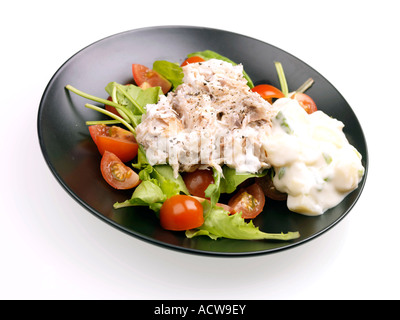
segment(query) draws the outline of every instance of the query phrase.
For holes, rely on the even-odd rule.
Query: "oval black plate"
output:
[[[155,60],[165,60],[181,63],[188,53],[209,49],[228,57],[235,62],[243,64],[246,71],[255,83],[269,83],[279,87],[274,61],[280,61],[283,65],[290,89],[296,89],[311,76],[316,82],[308,92],[314,99],[319,108],[328,114],[344,122],[347,137],[363,156],[363,164],[367,170],[368,164],[367,147],[361,127],[351,108],[338,91],[321,75],[299,59],[273,46],[249,37],[225,31],[198,27],[169,26],[140,29],[114,35],[92,44],[77,53],[64,63],[51,79],[43,95],[38,112],[38,132],[40,144],[44,157],[50,169],[56,178],[72,197],[92,213],[101,219],[119,229],[140,239],[172,249],[176,249],[192,253],[229,256],[241,256],[270,253],[296,246],[316,237],[329,229],[341,220],[351,209],[359,198],[365,183],[367,171],[358,189],[351,193],[341,204],[318,217],[308,217],[287,211],[285,203],[269,201],[263,214],[256,218],[254,222],[262,231],[269,232],[300,231],[301,237],[291,242],[269,241],[243,241],[226,239],[212,240],[207,237],[186,239],[184,233],[162,230],[153,212],[143,207],[128,208],[113,210],[113,203],[129,199],[132,193],[113,190],[104,182],[99,169],[100,156],[89,135],[85,121],[101,119],[101,114],[84,107],[88,101],[65,90],[65,86],[69,84],[83,91],[100,97],[108,98],[104,88],[111,81],[125,83],[131,80],[131,63],[138,63],[151,67]]]

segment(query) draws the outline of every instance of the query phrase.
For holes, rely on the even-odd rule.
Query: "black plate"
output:
[[[113,210],[113,204],[117,201],[123,201],[131,197],[131,192],[115,191],[104,182],[99,169],[100,156],[89,135],[85,121],[101,119],[102,115],[84,107],[86,100],[65,90],[65,86],[69,84],[83,91],[100,97],[108,98],[104,88],[111,81],[123,83],[131,80],[131,63],[138,63],[151,67],[155,60],[166,60],[181,63],[188,53],[209,49],[228,57],[238,63],[242,63],[245,69],[255,83],[269,83],[279,87],[274,62],[279,60],[283,65],[290,89],[296,89],[311,76],[316,82],[308,92],[314,99],[319,108],[328,114],[344,122],[347,137],[363,156],[363,164],[366,169],[368,162],[367,148],[363,133],[359,123],[351,108],[338,91],[324,78],[309,66],[295,57],[269,44],[241,35],[220,30],[195,27],[170,26],[140,29],[117,34],[94,43],[80,51],[63,64],[50,81],[43,95],[38,112],[38,135],[44,157],[51,171],[69,194],[93,214],[117,228],[140,239],[169,248],[181,250],[185,252],[229,256],[264,254],[294,247],[316,237],[329,229],[341,220],[352,208],[361,194],[366,178],[366,173],[358,189],[351,193],[341,204],[318,217],[308,217],[288,211],[284,203],[271,201],[267,204],[265,212],[255,219],[254,223],[264,232],[276,232],[299,231],[302,237],[291,242],[269,241],[243,241],[226,239],[212,240],[207,237],[188,239],[181,233],[165,231],[160,226],[153,212],[141,207]]]

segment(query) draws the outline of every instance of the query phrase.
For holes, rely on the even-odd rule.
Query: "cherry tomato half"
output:
[[[122,162],[126,162],[130,161],[135,158],[138,152],[138,145],[133,134],[129,131],[116,126],[112,126],[110,127],[103,124],[89,126],[89,130],[90,134],[98,149],[101,155],[104,155],[105,150],[115,154]]]
[[[185,195],[175,195],[166,200],[162,206],[160,210],[160,221],[161,225],[164,229],[176,231],[183,231],[199,227],[204,223],[203,208],[200,202],[196,199],[192,197]]]
[[[101,172],[103,177],[109,185],[117,189],[130,189],[136,187],[140,183],[139,176],[132,169],[127,166],[114,154],[110,152],[105,151],[100,164]]]
[[[298,101],[299,103],[308,114],[310,114],[316,111],[317,111],[317,107],[315,103],[311,97],[306,94],[302,93],[295,93],[292,97],[292,99],[294,99]]]
[[[252,219],[262,212],[265,204],[265,196],[263,191],[261,187],[256,183],[255,183],[250,186],[246,188],[240,190],[232,197],[228,203],[229,207],[230,207],[236,212],[242,212],[242,217],[245,219]]]
[[[273,102],[273,99],[283,98],[285,97],[283,93],[277,88],[271,85],[265,84],[260,84],[262,85],[258,85],[251,89],[253,92],[257,92],[264,99],[271,103]]]
[[[185,66],[192,63],[204,62],[205,60],[202,58],[198,56],[192,56],[194,57],[187,58],[181,65],[181,67]]]
[[[138,64],[132,64],[132,73],[136,84],[140,87],[144,89],[150,87],[155,87],[159,86],[162,90],[165,95],[171,88],[171,83],[157,72],[146,67],[146,66]]]
[[[212,170],[194,170],[196,171],[184,173],[183,176],[184,181],[187,188],[191,195],[203,198],[205,198],[205,191],[210,184],[215,182],[214,181],[213,174]]]

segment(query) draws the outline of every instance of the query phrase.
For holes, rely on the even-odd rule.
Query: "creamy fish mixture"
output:
[[[285,98],[278,100],[272,105],[250,90],[243,76],[243,67],[214,59],[205,62],[190,64],[183,68],[184,76],[182,84],[166,96],[161,95],[158,104],[147,105],[141,124],[137,128],[137,140],[145,148],[148,161],[152,165],[169,163],[173,168],[176,174],[180,171],[192,171],[196,169],[213,167],[220,171],[223,164],[242,172],[255,173],[271,167],[276,171],[273,181],[277,189],[288,194],[287,206],[292,211],[308,215],[319,215],[340,202],[348,193],[357,188],[365,170],[361,163],[361,156],[355,148],[349,144],[343,132],[343,123],[326,115],[321,110],[308,115],[296,100]]]
[[[275,113],[269,103],[256,93],[251,92],[243,75],[243,69],[242,65],[233,66],[229,63],[220,60],[212,59],[206,62],[191,64],[183,67],[184,76],[182,85],[166,96],[161,96],[159,102],[154,105],[147,105],[146,112],[141,123],[137,128],[137,140],[144,146],[148,160],[151,165],[169,163],[176,171],[192,171],[198,168],[211,167],[221,170],[221,165],[225,164],[235,169],[239,172],[249,172],[254,173],[271,166],[266,161],[266,151],[262,143],[267,137],[267,130],[271,125],[271,120]]]

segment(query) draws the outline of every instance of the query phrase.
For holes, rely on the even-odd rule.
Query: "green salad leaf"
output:
[[[123,109],[118,111],[122,116],[127,115],[135,127],[141,122],[141,116],[145,113],[146,105],[151,104],[157,103],[161,94],[163,94],[160,87],[154,87],[143,89],[134,85],[130,84],[126,85],[122,85],[116,82],[110,82],[105,88],[106,92],[112,97],[113,101],[123,107]]]
[[[166,165],[158,165],[153,167],[153,173],[152,177],[158,180],[163,191],[168,198],[174,195],[181,194],[179,193],[190,194],[180,174],[177,178],[175,178],[172,166]]]
[[[143,169],[139,173],[139,177],[142,182],[138,186],[133,193],[131,198],[121,203],[118,202],[114,204],[114,208],[119,208],[133,206],[147,206],[154,211],[158,212],[165,200],[175,195],[182,194],[190,194],[181,176],[180,175],[175,179],[172,167],[168,165],[156,165],[158,166],[145,165]]]
[[[213,174],[214,182],[209,185],[205,191],[205,197],[209,199],[211,203],[211,207],[213,207],[219,200],[221,192],[221,187],[220,189],[221,183],[221,174],[217,169],[213,168]]]
[[[198,236],[207,236],[215,240],[222,237],[225,238],[243,240],[261,240],[265,239],[274,240],[283,240],[285,241],[295,239],[300,236],[298,232],[278,233],[266,233],[259,230],[259,228],[254,225],[252,221],[247,222],[238,214],[229,215],[229,213],[222,208],[217,206],[211,207],[210,201],[203,201],[202,203],[205,215],[204,220],[204,224],[199,228],[185,231],[188,238],[192,238]]]
[[[147,206],[154,211],[159,211],[163,203],[167,199],[161,188],[155,183],[151,181],[142,181],[136,188],[132,195],[131,199],[125,201],[121,203],[115,203],[114,206],[115,209],[131,206]]]
[[[206,190],[205,195],[211,202],[211,207],[218,202],[221,194],[224,193],[230,194],[237,190],[237,187],[242,183],[248,179],[255,177],[261,177],[267,174],[268,170],[265,170],[261,173],[241,173],[236,171],[236,170],[225,165],[222,168],[222,173],[214,168],[213,173],[214,183],[210,184]]]
[[[229,194],[235,191],[239,185],[248,179],[256,177],[262,177],[264,176],[268,173],[268,169],[260,173],[242,173],[238,172],[234,169],[227,166],[223,166],[223,178],[221,179],[220,186],[220,192],[223,193],[227,193]]]
[[[138,150],[137,163],[132,163],[132,167],[139,170],[143,168],[147,165],[149,165],[147,158],[146,153],[142,145],[139,144]]]
[[[153,70],[157,72],[162,76],[166,78],[167,80],[171,82],[173,90],[175,90],[177,86],[178,86],[183,83],[183,77],[184,75],[182,69],[178,64],[163,60],[159,60],[154,62],[153,66]]]
[[[119,111],[120,116],[115,115],[103,108],[87,104],[85,106],[92,109],[109,116],[115,120],[93,121],[87,121],[87,125],[101,124],[116,124],[121,123],[125,125],[134,135],[136,126],[141,122],[141,118],[145,111],[147,104],[153,104],[157,103],[162,92],[161,87],[155,87],[144,89],[142,89],[134,85],[122,85],[115,82],[110,82],[105,89],[107,93],[111,96],[113,101],[109,101],[105,99],[94,96],[77,89],[70,85],[66,85],[66,89],[82,97],[99,103],[105,105],[109,105],[114,107]]]

